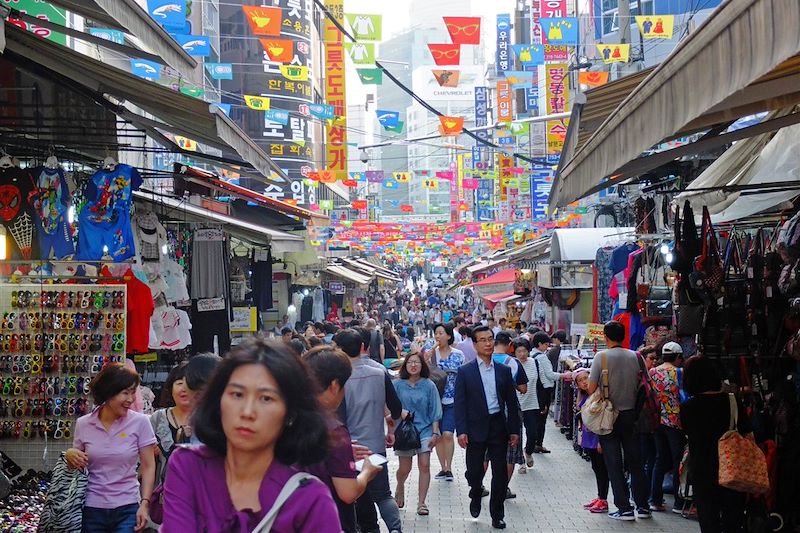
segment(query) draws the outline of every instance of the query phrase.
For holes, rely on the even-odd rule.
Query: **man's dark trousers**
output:
[[[469,497],[480,500],[483,488],[483,479],[485,474],[483,465],[487,452],[492,471],[490,501],[490,515],[493,520],[504,520],[504,502],[508,485],[508,475],[506,462],[507,450],[509,437],[503,415],[500,413],[490,415],[490,424],[488,438],[485,442],[477,442],[469,441],[466,450],[466,463],[467,467],[466,476],[470,489]]]
[[[633,510],[630,500],[629,488],[625,478],[625,465],[632,476],[632,485],[635,490],[633,497],[637,508],[649,509],[648,498],[648,489],[645,479],[641,459],[638,435],[634,434],[635,416],[634,410],[620,411],[611,433],[599,437],[613,492],[615,505],[620,511],[625,512]]]

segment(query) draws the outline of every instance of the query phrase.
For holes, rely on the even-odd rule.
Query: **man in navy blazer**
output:
[[[504,529],[504,503],[508,482],[506,459],[508,446],[516,446],[519,438],[519,408],[511,371],[508,366],[494,363],[492,359],[494,348],[494,333],[486,326],[478,326],[472,330],[471,336],[477,353],[477,359],[460,367],[457,374],[454,409],[459,446],[466,449],[466,477],[470,487],[470,514],[477,519],[481,510],[482,483],[484,476],[483,462],[487,452],[492,470],[490,509],[493,528]]]

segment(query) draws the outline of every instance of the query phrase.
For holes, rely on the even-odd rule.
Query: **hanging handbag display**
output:
[[[410,412],[398,425],[395,431],[395,438],[394,449],[398,451],[411,451],[421,449],[421,440],[419,432],[413,423],[414,419],[414,413]]]
[[[724,281],[724,273],[723,264],[719,249],[717,238],[711,222],[710,213],[705,205],[703,209],[701,232],[701,254],[694,259],[694,270],[690,275],[690,283],[693,288],[713,300],[720,291]]]
[[[70,469],[66,461],[66,453],[62,452],[53,470],[51,480],[37,530],[41,533],[74,533],[82,530],[82,515],[88,481],[88,470]]]
[[[598,435],[606,435],[612,432],[618,413],[608,396],[608,374],[606,356],[603,352],[600,353],[601,363],[601,373],[599,386],[591,396],[586,400],[581,409],[581,420],[585,428]]]
[[[719,440],[718,446],[719,458],[719,485],[729,489],[749,494],[764,494],[768,492],[770,487],[766,458],[763,452],[756,444],[752,434],[746,437],[741,435],[738,430],[738,408],[734,394],[728,394],[730,409],[730,421],[729,430]]]

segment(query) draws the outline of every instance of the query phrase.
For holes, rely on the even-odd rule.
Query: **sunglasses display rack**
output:
[[[36,441],[52,441],[71,446],[75,419],[90,411],[89,382],[106,364],[124,362],[126,343],[127,286],[118,284],[5,283],[0,285],[0,445],[7,453],[12,448],[29,448]]]

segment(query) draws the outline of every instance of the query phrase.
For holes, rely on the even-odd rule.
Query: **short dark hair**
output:
[[[459,333],[465,338],[470,337],[472,328],[464,323],[458,329]]]
[[[282,336],[288,334],[292,334],[293,332],[292,328],[285,326],[280,331]]]
[[[563,330],[557,330],[552,336],[552,338],[557,339],[563,343],[567,342],[567,336],[565,331]]]
[[[323,322],[319,321],[313,323],[314,328],[320,331],[325,331],[325,325]]]
[[[356,358],[360,356],[363,343],[362,335],[355,328],[349,328],[339,331],[334,337],[334,341],[337,347],[341,349],[349,358]]]
[[[448,344],[451,345],[454,343],[454,325],[450,321],[446,323],[438,323],[434,324],[433,329],[434,334],[438,328],[441,327],[443,328],[448,336]]]
[[[547,333],[543,331],[539,331],[533,335],[532,342],[533,347],[537,348],[541,344],[550,342],[550,337]]]
[[[407,369],[407,365],[409,360],[412,356],[417,356],[421,363],[420,377],[425,378],[430,378],[430,368],[427,362],[423,356],[418,353],[414,353],[416,354],[411,354],[406,357],[405,358],[399,370],[399,375],[400,379],[409,379],[410,375]]]
[[[159,407],[169,407],[176,406],[172,395],[172,390],[175,382],[185,378],[187,364],[186,360],[171,369],[162,388],[159,400]]]
[[[289,345],[290,349],[294,352],[294,354],[298,356],[302,355],[305,350],[306,352],[306,347],[303,342],[298,338],[294,338],[290,340]]]
[[[325,330],[326,334],[334,334],[338,331],[338,327],[335,324],[331,322],[325,322]]]
[[[507,319],[505,317],[501,317],[498,322],[499,323],[503,323],[507,322]]]
[[[515,350],[520,347],[525,347],[529,352],[531,349],[531,343],[527,338],[523,337],[517,337],[512,341],[512,345]]]
[[[461,326],[459,325],[465,323],[465,318],[462,316],[458,315],[453,318],[453,322],[456,327]]]
[[[336,381],[342,389],[352,373],[352,366],[347,356],[342,350],[325,345],[313,348],[304,354],[302,358],[308,366],[322,391],[326,390],[332,382]]]
[[[492,334],[492,338],[494,338],[494,335],[492,331],[488,326],[482,325],[478,325],[472,329],[470,333],[470,337],[473,342],[477,342],[477,334],[479,333],[488,331]]]
[[[494,336],[495,345],[510,345],[512,337],[508,332],[504,331],[500,331]]]
[[[683,369],[683,387],[686,393],[693,395],[700,394],[706,392],[715,392],[720,390],[722,386],[722,381],[719,373],[713,361],[707,357],[695,355],[690,357],[684,362]]]
[[[197,407],[192,419],[198,438],[207,446],[221,456],[225,456],[227,449],[227,440],[222,426],[221,413],[221,399],[233,373],[237,368],[247,365],[262,365],[278,384],[280,394],[286,405],[286,415],[281,433],[275,446],[275,459],[286,465],[298,464],[305,465],[317,463],[325,458],[329,447],[327,426],[317,401],[317,384],[309,375],[309,369],[301,359],[290,354],[284,345],[259,338],[249,338],[233,348],[216,369]]]
[[[527,328],[527,333],[534,335],[540,331],[542,329],[536,326],[532,325]]]
[[[626,331],[625,330],[625,326],[621,323],[617,321],[612,320],[605,323],[604,328],[604,335],[610,340],[614,342],[623,342],[625,338]]]
[[[323,340],[318,337],[314,336],[307,339],[307,342],[309,349],[324,344]]]
[[[185,378],[187,387],[193,391],[198,391],[202,389],[210,379],[214,371],[223,358],[211,353],[202,353],[196,355],[189,359],[185,372]]]
[[[140,378],[136,371],[128,368],[121,364],[113,363],[106,365],[96,377],[90,383],[90,389],[94,403],[97,405],[103,404],[121,392],[134,386],[138,386],[140,382]]]

